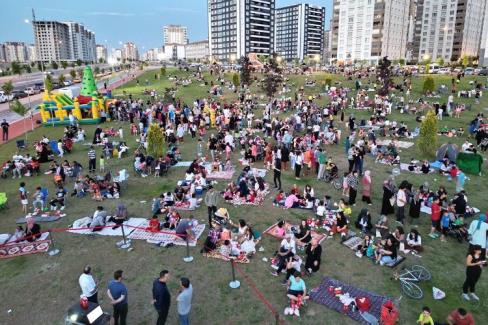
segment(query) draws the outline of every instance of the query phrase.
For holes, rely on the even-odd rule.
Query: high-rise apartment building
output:
[[[275,0],[208,0],[208,16],[209,54],[213,59],[230,61],[235,60],[242,56],[252,53],[266,56],[272,53],[274,49],[274,19]]]
[[[485,7],[484,20],[483,27],[483,31],[480,43],[479,60],[479,65],[484,67],[488,66],[488,5],[487,3]]]
[[[6,62],[5,49],[5,48],[4,44],[0,43],[0,62]]]
[[[73,22],[41,21],[33,21],[34,35],[37,60],[46,62],[55,61],[72,61],[81,60],[87,62],[94,62],[96,58],[95,34],[84,27],[83,25]]]
[[[137,61],[139,58],[139,53],[137,47],[134,43],[130,42],[128,42],[123,44],[122,55],[122,59],[124,60],[133,61]]]
[[[81,60],[87,62],[96,62],[96,51],[95,34],[80,24],[75,22],[66,22],[65,24],[68,26],[69,44],[71,60]]]
[[[176,44],[183,45],[188,43],[188,37],[187,28],[186,26],[174,25],[167,25],[169,26],[164,26],[163,29],[164,45],[172,44]]]
[[[195,60],[204,59],[208,58],[209,53],[208,40],[204,40],[202,41],[192,42],[185,45],[185,53],[186,59],[191,60]]]
[[[274,38],[275,52],[288,61],[295,59],[303,60],[306,57],[321,57],[323,53],[323,45],[325,14],[325,7],[312,6],[307,4],[299,4],[275,9],[275,27]]]
[[[483,29],[483,22],[486,3],[486,0],[417,0],[417,10],[413,51],[413,59],[420,61],[427,60],[434,61],[441,58],[446,62],[459,60],[462,56],[477,56],[479,52]]]
[[[35,45],[33,44],[29,44],[27,47],[28,60],[29,62],[33,62],[37,61],[37,57]]]
[[[341,62],[351,63],[355,61],[364,61],[375,63],[379,61],[382,57],[387,56],[391,59],[404,59],[407,45],[408,21],[410,9],[410,0],[359,0],[355,1],[343,0],[334,0],[333,7],[333,15],[331,27],[332,31],[332,59]]]
[[[332,38],[332,34],[330,30],[326,30],[324,33],[324,48],[322,57],[323,61],[323,63],[328,64],[330,63],[331,53],[332,48],[331,44]]]
[[[27,47],[25,43],[21,42],[5,42],[4,45],[5,57],[5,61],[8,62],[28,62],[28,56]]]
[[[96,47],[96,61],[99,62],[107,62],[108,58],[108,55],[106,46],[99,44],[97,44]]]

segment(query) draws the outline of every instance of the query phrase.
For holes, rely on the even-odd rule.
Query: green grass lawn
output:
[[[129,324],[154,324],[157,315],[150,304],[152,281],[163,268],[169,269],[173,276],[169,285],[173,298],[169,320],[169,324],[176,324],[176,294],[179,276],[189,276],[194,286],[194,299],[191,319],[193,324],[274,324],[275,318],[257,297],[241,274],[236,273],[242,287],[234,291],[227,286],[231,276],[230,264],[200,256],[199,247],[190,249],[195,261],[188,264],[182,261],[186,251],[183,247],[159,248],[142,241],[133,241],[134,250],[130,252],[118,250],[114,245],[120,238],[84,236],[66,233],[55,233],[56,245],[62,250],[60,255],[53,257],[41,254],[0,261],[0,324],[30,324],[35,317],[38,324],[61,324],[63,315],[69,306],[78,301],[80,292],[77,279],[85,263],[92,265],[95,277],[101,281],[100,294],[103,309],[111,311],[105,292],[114,270],[123,268],[129,292]],[[421,264],[428,268],[434,276],[430,282],[421,284],[425,297],[418,302],[404,297],[400,302],[400,324],[414,324],[423,305],[431,306],[435,320],[442,322],[450,310],[462,306],[474,314],[477,324],[488,323],[485,300],[488,295],[488,287],[485,274],[478,284],[477,292],[483,301],[478,304],[464,302],[459,298],[465,271],[464,263],[467,246],[450,239],[446,244],[428,237],[430,217],[422,214],[419,227],[426,250],[419,259],[409,255],[404,265]],[[365,259],[359,259],[335,238],[323,242],[321,273],[305,279],[308,289],[319,284],[322,276],[329,276],[396,300],[400,295],[399,283],[391,280],[393,269],[378,266]],[[184,176],[184,168],[172,168],[165,178],[140,178],[131,173],[129,185],[122,193],[120,201],[127,205],[130,216],[150,217],[150,200],[164,191],[173,190],[176,181]],[[287,302],[284,287],[280,285],[281,278],[271,277],[269,264],[262,261],[263,256],[270,258],[280,243],[271,237],[263,237],[262,244],[266,251],[258,253],[251,263],[238,266],[281,315]],[[262,231],[281,218],[296,222],[312,213],[299,210],[284,210],[272,206],[273,191],[262,207],[234,207],[221,202],[230,212],[233,219],[243,218]],[[0,233],[11,232],[15,229],[15,220],[22,215],[17,193],[19,179],[0,180],[2,190],[8,193],[10,208],[0,212]],[[303,312],[299,322],[303,324],[353,324],[352,320],[321,305],[309,303]],[[69,198],[67,202],[67,216],[58,222],[41,225],[43,229],[68,227],[75,219],[91,214],[98,204],[87,197],[82,199]],[[166,78],[155,80],[153,71],[139,77],[140,85],[133,81],[115,91],[115,95],[131,94],[139,98],[144,89],[156,89],[160,95],[172,83]],[[375,163],[369,156],[365,162],[365,168],[372,171],[374,188],[372,213],[375,223],[381,207],[381,184],[391,173],[391,167]],[[289,169],[282,178],[284,190],[296,183],[301,187],[310,183],[319,197],[327,194],[337,201],[341,196],[340,192],[310,175],[297,182]],[[486,211],[486,173],[482,176],[471,176],[466,186],[470,204]],[[455,184],[435,174],[420,175],[401,173],[396,182],[406,179],[416,186],[427,180],[433,188],[444,184],[451,196],[454,192]],[[479,112],[488,107],[488,100],[485,96],[477,106],[472,100],[465,101],[473,104],[472,111],[463,113],[460,119],[445,118],[442,124],[452,127],[467,127],[467,123]],[[208,88],[194,84],[178,89],[177,96],[189,104],[194,100],[208,95]],[[354,81],[320,73],[309,77],[317,80],[317,87],[304,89],[307,95],[323,92],[321,81],[328,77],[352,87]],[[53,191],[52,176],[43,175],[24,179],[31,194],[38,185],[48,186]],[[337,161],[341,171],[346,165],[343,144],[326,147],[327,153]],[[38,139],[44,134],[50,138],[59,138],[63,128],[39,128],[28,135],[30,140]],[[70,161],[77,160],[87,167],[87,146],[75,145],[73,153],[64,157]],[[116,171],[125,168],[132,172],[132,156],[119,160],[108,160],[105,167]],[[197,144],[188,138],[181,146],[183,160],[193,160]],[[10,158],[15,151],[15,140],[0,146],[0,158],[2,162]],[[413,116],[395,111],[390,118],[406,122],[411,129],[418,125]],[[404,162],[413,157],[419,159],[424,158],[414,145],[400,154]],[[414,77],[412,98],[421,97],[422,77]],[[307,76],[289,76],[292,87],[291,97]],[[444,300],[436,301],[432,299],[432,285],[446,292],[447,296]],[[137,146],[127,124],[123,124],[129,146],[133,149]],[[195,212],[196,217],[203,222],[207,219],[206,208],[202,207]],[[229,102],[236,99],[236,94],[225,89],[223,99]],[[105,200],[102,206],[113,211],[118,200]],[[435,76],[436,84],[450,84],[450,77]],[[167,75],[187,76],[188,73],[168,69]],[[469,89],[469,77],[462,80],[459,89]],[[354,111],[358,119],[367,118],[370,113]],[[353,211],[354,219],[364,206],[359,202]],[[86,126],[87,135],[90,140],[95,126]],[[462,143],[465,138],[450,138],[450,142]],[[448,138],[438,137],[438,144],[448,142]],[[217,189],[224,189],[226,181],[217,183]],[[282,316],[287,324],[298,320]],[[237,163],[239,154],[237,150],[232,159]],[[210,74],[204,74],[207,81],[211,80]],[[320,103],[328,102],[328,98],[321,98]],[[258,85],[254,85],[252,91],[259,91]],[[119,126],[116,122],[104,126]],[[267,180],[272,182],[272,175],[268,174]],[[68,183],[67,188],[71,190],[73,183]]]

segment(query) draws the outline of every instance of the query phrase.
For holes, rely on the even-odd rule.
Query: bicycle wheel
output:
[[[332,181],[332,183],[333,187],[337,190],[340,190],[342,187],[342,181],[339,179],[337,178]]]
[[[401,289],[404,294],[410,298],[418,300],[423,298],[423,292],[421,288],[414,283],[413,282],[405,281],[401,281]]]
[[[420,281],[427,281],[431,280],[431,273],[424,267],[420,265],[413,265],[410,269],[411,273]]]

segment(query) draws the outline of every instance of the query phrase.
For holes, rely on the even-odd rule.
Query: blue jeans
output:
[[[384,264],[388,266],[393,265],[396,261],[396,259],[394,259],[390,256],[386,255],[381,258],[381,262]]]
[[[189,322],[189,314],[184,315],[178,314],[179,318],[179,324],[182,325],[187,325],[191,324]]]

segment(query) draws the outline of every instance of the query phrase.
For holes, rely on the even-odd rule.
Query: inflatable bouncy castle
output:
[[[46,90],[43,96],[43,103],[36,108],[39,108],[43,126],[67,125],[70,124],[70,114],[74,117],[79,124],[96,124],[102,121],[101,114],[107,107],[109,98],[101,96],[98,92],[92,70],[90,66],[86,66],[84,70],[82,84],[80,94],[76,96],[73,93],[73,88],[58,89],[56,92],[50,93]]]

